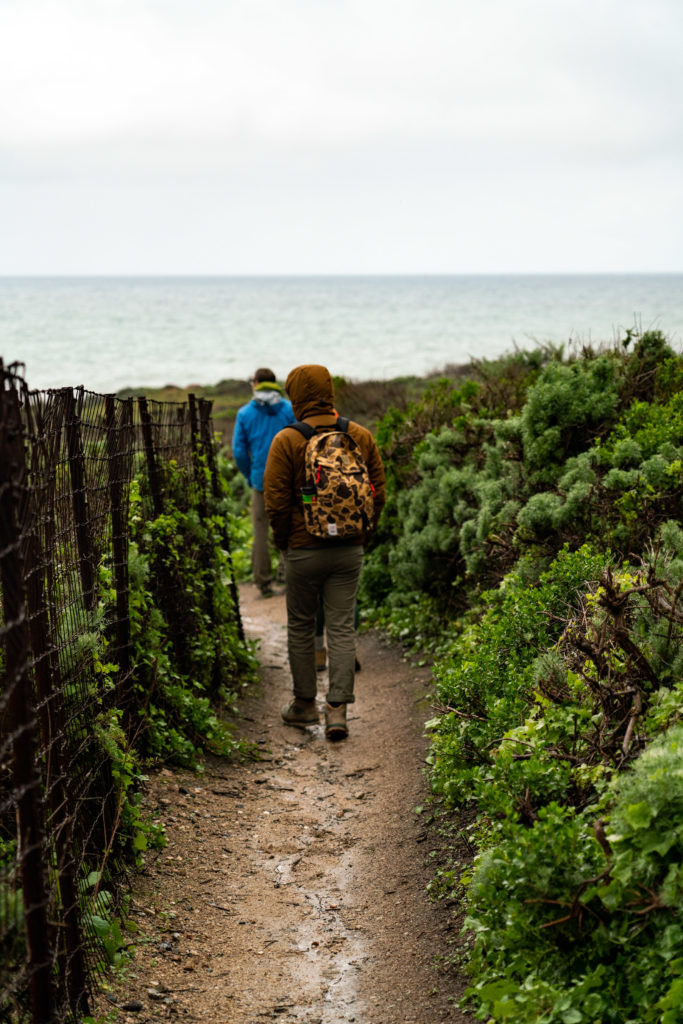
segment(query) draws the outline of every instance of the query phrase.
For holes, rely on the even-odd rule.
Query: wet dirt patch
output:
[[[439,972],[435,964],[455,926],[448,909],[427,899],[429,837],[414,809],[425,798],[423,721],[427,714],[428,671],[404,661],[399,650],[374,633],[359,637],[355,704],[349,707],[349,738],[340,743],[326,741],[321,723],[301,730],[282,723],[279,710],[291,695],[287,660],[284,598],[262,599],[253,585],[240,589],[246,633],[260,640],[261,685],[241,703],[240,733],[259,747],[262,760],[239,764],[209,758],[203,775],[163,769],[153,775],[145,798],[148,808],[166,822],[168,845],[134,882],[130,917],[136,928],[136,956],[99,1004],[100,1013],[115,1008],[117,1020],[129,1024],[168,1019],[227,1024],[273,1020],[311,1024],[426,1024],[472,1020],[455,1005],[465,984],[450,971]],[[319,698],[323,699],[328,675],[319,676]]]

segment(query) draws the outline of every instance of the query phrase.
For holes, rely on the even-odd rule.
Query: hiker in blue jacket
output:
[[[273,437],[283,428],[295,420],[291,404],[284,396],[283,388],[276,382],[275,374],[268,368],[258,368],[252,380],[253,399],[238,410],[234,429],[232,447],[235,461],[251,487],[251,507],[253,530],[252,567],[254,579],[263,596],[268,597],[274,594],[268,536],[268,520],[265,510],[263,487],[263,476],[267,457]]]

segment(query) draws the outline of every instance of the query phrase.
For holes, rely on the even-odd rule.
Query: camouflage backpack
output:
[[[374,506],[374,490],[361,449],[348,432],[349,420],[339,416],[335,426],[316,429],[307,423],[297,422],[290,425],[307,439],[305,454],[305,481],[301,491],[305,528],[314,536],[327,539],[356,537],[370,530],[373,524]]]

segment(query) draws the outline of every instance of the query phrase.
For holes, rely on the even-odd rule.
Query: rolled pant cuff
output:
[[[309,693],[304,693],[295,687],[293,692],[296,700],[307,701],[315,700],[317,696],[317,692]]]
[[[355,702],[355,698],[354,694],[347,695],[337,694],[330,691],[326,696],[327,703],[336,703],[351,704]]]

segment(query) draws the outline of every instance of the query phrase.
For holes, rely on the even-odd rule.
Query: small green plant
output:
[[[83,879],[79,888],[82,906],[82,922],[86,936],[90,937],[96,944],[106,965],[117,967],[121,966],[125,958],[128,944],[123,934],[121,922],[121,907],[116,907],[113,894],[102,886],[103,877],[101,871],[92,871]]]

